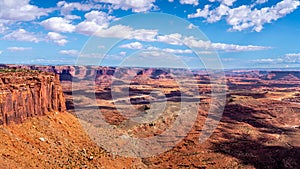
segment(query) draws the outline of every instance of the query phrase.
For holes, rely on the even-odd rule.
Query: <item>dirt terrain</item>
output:
[[[153,168],[299,168],[300,164],[299,148],[300,144],[300,134],[299,130],[300,120],[299,87],[300,87],[299,72],[294,72],[288,73],[279,71],[266,73],[258,71],[240,72],[226,72],[227,80],[227,95],[226,104],[222,118],[217,128],[212,135],[206,142],[202,143],[198,140],[208,113],[211,98],[210,93],[211,86],[209,83],[209,76],[202,72],[195,72],[199,86],[199,99],[199,109],[197,119],[191,130],[184,139],[171,149],[161,154],[152,157],[142,158],[142,162],[148,167]],[[92,86],[93,90],[87,87],[85,91],[95,90],[95,97],[97,101],[94,106],[100,110],[106,121],[120,129],[122,133],[129,133],[130,136],[139,138],[152,137],[162,133],[174,122],[177,116],[172,116],[176,110],[171,111],[166,109],[163,118],[153,121],[151,125],[147,124],[123,123],[130,119],[121,115],[115,104],[116,99],[111,97],[111,90],[121,90],[129,86],[125,82],[113,83],[111,74],[95,75],[95,81],[96,85],[91,85],[89,79],[94,76],[92,72],[84,78],[73,75],[73,79],[78,78],[78,83],[73,83],[73,92],[80,88],[82,90],[84,86]],[[150,102],[153,97],[160,97],[151,95],[152,90],[160,90],[163,94],[167,96],[168,103],[176,105],[178,101],[178,97],[184,92],[189,91],[188,87],[180,90],[176,82],[166,73],[160,72],[159,75],[152,76],[159,71],[149,69],[135,76],[131,83],[129,90],[131,100],[121,99],[116,101],[124,101],[124,107],[120,108],[126,109],[128,104],[134,105],[136,109],[142,108]],[[100,118],[93,116],[91,112],[80,116],[82,120],[88,121],[91,125],[101,127],[102,123],[94,119]],[[64,89],[69,105],[71,111],[73,107],[71,94],[70,81],[62,81]],[[83,97],[77,104],[90,105],[92,101]],[[122,76],[128,76],[129,72],[125,72]],[[189,84],[189,79],[185,79],[187,84]],[[81,114],[80,110],[75,113]],[[164,141],[173,142],[169,139]],[[136,114],[131,115],[133,118]]]
[[[68,113],[48,113],[44,116],[32,118],[21,124],[14,124],[7,126],[0,126],[0,153],[1,155],[0,160],[1,168],[123,168],[123,166],[131,166],[135,168],[141,168],[143,166],[139,159],[121,158],[108,153],[103,149],[98,146],[86,135],[76,117]]]
[[[1,152],[0,164],[12,168],[29,166],[39,168],[48,167],[77,168],[233,168],[300,168],[300,92],[300,71],[226,71],[226,103],[221,120],[211,137],[203,143],[198,142],[208,115],[208,111],[211,105],[211,89],[210,78],[204,70],[192,71],[197,82],[196,87],[200,95],[193,95],[194,84],[192,78],[182,78],[185,88],[181,87],[167,70],[153,69],[123,69],[120,77],[115,75],[115,68],[75,67],[62,66],[60,67],[30,67],[30,69],[38,69],[59,74],[66,101],[66,106],[69,113],[49,113],[45,116],[31,118],[22,124],[15,124],[1,127],[1,145]],[[113,155],[113,150],[121,148],[120,152],[130,146],[130,143],[122,141],[107,146],[106,142],[115,143],[110,132],[106,127],[107,123],[113,127],[116,136],[126,135],[135,138],[146,138],[157,137],[159,142],[166,146],[171,145],[161,153],[147,157],[134,158],[129,156],[138,156],[137,152],[129,152],[127,156]],[[164,136],[164,132],[180,117],[179,109],[182,104],[191,106],[196,104],[198,108],[195,118],[186,135],[178,135],[174,138]],[[152,109],[153,102],[163,102],[167,103],[161,114],[157,115]],[[141,123],[133,120],[141,117],[147,120]],[[179,72],[183,75],[187,72],[178,69],[175,74]],[[184,130],[186,126],[182,125],[180,129]],[[175,134],[181,131],[170,131]],[[166,147],[153,147],[159,149]],[[128,90],[128,95],[123,94]]]

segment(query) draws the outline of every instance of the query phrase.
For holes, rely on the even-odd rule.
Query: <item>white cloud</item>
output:
[[[92,9],[101,9],[102,7],[101,5],[97,5],[90,3],[88,3],[84,4],[86,3],[73,2],[69,3],[65,1],[61,1],[57,3],[57,6],[60,7],[61,14],[64,15],[69,15],[73,10],[84,11],[90,11]]]
[[[154,2],[157,0],[95,0],[95,2],[98,2],[112,4],[114,9],[118,9],[127,10],[131,9],[134,12],[145,12],[150,10],[155,7]]]
[[[285,62],[294,63],[300,63],[300,53],[287,53],[289,54],[285,54],[284,60]]]
[[[0,22],[0,34],[5,32],[8,28],[9,27],[5,26],[5,23],[1,23],[1,19]]]
[[[236,60],[236,58],[221,58],[222,61],[227,62],[231,62]]]
[[[179,54],[189,54],[193,53],[193,51],[188,49],[183,50],[181,49],[176,49],[166,48],[162,50],[165,52]]]
[[[230,9],[227,5],[221,4],[219,4],[221,5],[211,11],[210,9],[211,5],[205,5],[203,10],[199,9],[196,10],[196,13],[188,15],[188,18],[196,18],[201,17],[206,18],[206,21],[210,23],[216,22],[222,19],[223,16],[228,14],[228,12]]]
[[[116,18],[113,16],[111,16],[104,12],[100,11],[92,11],[88,13],[87,13],[84,15],[86,19],[86,21],[89,21],[94,22],[101,26],[102,25],[106,25],[112,20]]]
[[[300,53],[288,53],[281,57],[275,58],[266,58],[254,60],[252,61],[259,63],[263,63],[280,64],[300,64]]]
[[[248,6],[244,6],[234,9],[232,9],[229,13],[227,20],[228,23],[233,26],[232,29],[234,30],[238,30],[238,31],[253,27],[253,30],[259,32],[263,29],[263,25],[266,23],[270,23],[292,12],[296,9],[297,9],[300,4],[299,0],[284,0],[274,5],[276,6],[261,8],[263,9],[253,9],[253,10]]]
[[[300,57],[300,53],[289,53],[284,56],[288,57]]]
[[[300,4],[300,0],[283,0],[279,2],[273,6],[269,7],[265,7],[260,9],[252,8],[256,5],[250,4],[252,5],[243,5],[233,8],[228,7],[236,0],[219,0],[221,3],[217,8],[209,10],[209,6],[205,6],[203,10],[199,9],[196,10],[196,13],[188,15],[188,18],[196,18],[201,17],[205,18],[207,22],[211,23],[219,21],[225,16],[228,24],[233,27],[229,30],[241,31],[250,28],[259,33],[263,28],[263,24],[270,23],[279,19],[283,17],[297,9]],[[262,3],[265,1],[261,0],[256,2]]]
[[[128,26],[121,25],[117,25],[107,28],[102,28],[94,22],[85,22],[85,26],[81,27],[84,29],[80,30],[77,26],[77,31],[81,33],[89,35],[93,34],[95,30],[99,29],[95,35],[95,36],[104,37],[116,38],[125,39],[133,39],[146,42],[162,42],[168,44],[181,46],[185,44],[186,45],[191,47],[204,49],[207,50],[215,50],[229,52],[251,51],[264,50],[270,49],[270,47],[263,46],[249,45],[244,46],[240,45],[232,44],[218,43],[214,43],[209,41],[199,40],[192,36],[188,37],[185,37],[178,33],[171,34],[167,35],[158,35],[157,30],[153,30],[139,29],[135,30]],[[139,42],[135,42],[131,44],[127,44],[121,47],[134,48],[141,48],[141,44]],[[178,53],[183,53],[188,51],[181,52],[183,51],[178,51]]]
[[[187,29],[191,29],[198,28],[193,24],[189,24],[187,28]]]
[[[155,41],[155,38],[157,34],[157,30],[139,29],[134,29],[128,26],[120,25],[115,25],[107,28],[106,25],[98,25],[97,23],[90,21],[84,21],[77,25],[76,30],[79,33],[87,35],[94,35],[100,37],[118,38],[123,39],[134,39],[142,41]]]
[[[235,1],[236,3],[236,0],[217,0],[223,4],[227,5],[228,6],[232,6]]]
[[[54,17],[50,18],[41,22],[40,24],[47,29],[50,30],[57,32],[73,32],[75,30],[75,26],[71,24],[71,21],[64,18],[58,17]]]
[[[81,17],[77,15],[65,15],[65,17],[64,18],[68,20],[72,20],[81,19]]]
[[[174,2],[174,0],[167,0],[170,2]]]
[[[88,21],[84,21],[79,24],[76,28],[77,32],[88,35],[94,35],[100,37],[104,37],[126,39],[134,39],[139,41],[150,42],[162,42],[168,44],[181,46],[184,44],[191,47],[199,48],[207,50],[215,50],[229,52],[251,51],[264,50],[270,49],[270,47],[263,46],[249,45],[244,46],[240,45],[233,44],[217,43],[213,43],[209,41],[198,40],[194,37],[185,37],[178,33],[171,34],[167,35],[158,35],[158,30],[136,29],[136,30],[128,26],[120,25],[115,25],[111,27],[107,28],[104,26],[100,26],[94,22]],[[140,42],[136,42],[132,44],[127,44],[121,47],[133,48],[137,48],[135,49],[141,48],[141,44],[138,43]],[[176,51],[179,53],[187,53],[187,51]],[[95,34],[95,30],[99,30],[96,32]]]
[[[163,49],[155,47],[151,46],[152,47],[148,47],[147,50],[155,51],[159,51],[168,53],[177,54],[189,54],[193,53],[193,51],[189,49],[183,49],[185,50],[181,49],[177,49],[167,48],[161,48]]]
[[[197,51],[196,53],[199,55],[211,55],[216,53],[213,51]]]
[[[238,1],[236,0],[208,0],[211,2],[216,2],[216,1],[220,2],[220,3],[228,6],[232,6],[234,2]]]
[[[27,31],[23,29],[18,29],[20,30],[16,30],[10,33],[5,35],[3,38],[3,39],[8,40],[27,41],[32,42],[34,42],[36,43],[42,40],[40,39],[33,34],[34,33],[27,32]]]
[[[60,46],[65,46],[65,45],[68,41],[67,42],[66,37],[58,33],[54,32],[49,32],[47,35],[47,37],[48,39],[53,41],[55,43]]]
[[[75,50],[60,50],[59,53],[61,54],[73,56],[77,56],[79,53],[79,51]]]
[[[233,44],[217,43],[213,43],[209,41],[198,40],[196,39],[192,36],[188,37],[184,37],[183,40],[184,44],[185,44],[191,47],[204,49],[207,50],[216,50],[228,52],[234,52],[249,51],[266,50],[272,48],[270,47],[262,46],[248,45],[244,46]]]
[[[130,33],[129,31],[130,35],[130,39],[135,39],[137,40],[151,42],[156,41],[156,37],[158,33],[158,30],[144,29],[135,29],[135,30],[131,28]]]
[[[221,20],[224,15],[227,15],[230,9],[227,5],[221,4],[219,4],[221,5],[214,10],[210,11],[208,16],[207,18],[207,22],[211,23],[216,22]]]
[[[80,23],[76,26],[76,27],[75,31],[82,34],[90,36],[97,32],[98,30],[103,28],[103,27],[94,22],[88,21],[84,21]]]
[[[4,52],[0,50],[0,55]]]
[[[174,34],[165,35],[161,35],[157,36],[156,41],[161,42],[168,43],[166,44],[178,45],[182,45],[182,40],[181,42],[182,35],[178,33],[174,33]]]
[[[29,0],[0,0],[0,20],[19,21],[29,21],[34,20],[39,17],[48,15],[49,12],[53,11],[53,9],[48,9],[40,8],[29,3]]]
[[[127,53],[123,51],[118,54],[121,56],[126,56]]]
[[[143,45],[139,42],[132,42],[132,43],[121,45],[120,48],[137,49],[142,49],[143,47]]]
[[[205,5],[203,10],[199,9],[196,10],[196,13],[192,14],[190,14],[189,13],[188,18],[195,18],[202,17],[207,18],[209,14],[210,10],[209,11],[210,5]]]
[[[226,52],[230,52],[245,51],[250,51],[265,50],[270,49],[270,47],[260,46],[250,45],[244,46],[232,44],[216,43],[212,43],[211,46],[213,49],[218,50],[222,50]]]
[[[131,27],[123,25],[116,25],[108,27],[109,22],[115,18],[103,12],[96,11],[92,11],[84,15],[86,20],[80,23],[76,27],[76,32],[82,34],[92,36],[90,35],[107,38],[132,39],[147,42],[162,42],[167,44],[176,45],[182,46],[184,43],[192,47],[205,49],[208,50],[216,50],[228,52],[247,51],[263,50],[270,49],[270,47],[250,45],[244,46],[232,44],[218,43],[213,43],[209,41],[205,41],[197,40],[193,37],[183,37],[181,34],[177,33],[166,35],[159,35],[158,30],[140,29],[134,29]],[[136,43],[123,45],[122,47],[138,49],[143,45]],[[176,51],[179,53],[187,53],[187,51]],[[223,15],[222,12],[219,12],[220,16]],[[189,25],[189,27],[193,27],[193,25]],[[209,6],[206,7],[208,10]],[[221,5],[220,9],[223,8]],[[229,9],[224,6],[224,8]]]
[[[183,4],[197,5],[199,4],[199,0],[180,0],[180,3]]]
[[[268,0],[256,0],[256,4],[262,4],[268,2]]]
[[[33,48],[29,47],[8,47],[7,49],[10,51],[14,52],[17,51],[21,51],[30,50]]]
[[[51,64],[59,64],[57,63],[64,64],[75,64],[75,60],[71,59],[61,59],[63,58],[57,59],[46,59],[41,58],[37,59],[34,59],[27,61],[22,62],[28,64],[41,64],[39,63],[46,64],[44,63]]]
[[[263,63],[271,63],[280,61],[281,63],[282,59],[275,59],[267,58],[265,59],[259,59],[253,60],[254,62]]]
[[[92,35],[97,32],[101,31],[103,33],[104,30],[110,29],[108,26],[110,22],[111,21],[115,19],[115,17],[113,16],[111,16],[104,12],[100,11],[92,11],[90,12],[85,14],[84,16],[87,19],[77,25],[76,28],[76,32],[87,35]],[[108,37],[105,35],[103,35],[103,37]],[[109,31],[107,33],[107,30],[104,34],[108,33]],[[118,30],[121,31],[123,30]]]

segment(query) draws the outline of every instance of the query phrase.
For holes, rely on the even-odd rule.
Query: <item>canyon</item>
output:
[[[88,66],[51,66],[29,65],[0,65],[2,69],[21,70],[25,72],[6,72],[1,75],[1,92],[15,93],[1,96],[2,100],[1,111],[10,113],[2,113],[2,123],[0,135],[3,139],[0,143],[2,156],[0,163],[10,167],[28,165],[32,168],[47,167],[88,168],[235,168],[300,168],[300,138],[300,105],[299,101],[300,77],[300,70],[225,70],[226,83],[223,87],[226,96],[225,100],[224,111],[216,128],[210,137],[203,143],[199,142],[212,102],[212,88],[219,85],[218,81],[212,82],[209,73],[204,70],[193,70],[153,68],[123,68]],[[121,155],[123,148],[132,144],[125,142],[127,138],[156,138],[163,147],[154,146],[155,149],[168,148],[158,154],[147,156],[139,156],[138,151]],[[179,133],[186,127],[181,121],[182,127],[174,131],[172,126],[180,116],[181,105],[197,105],[196,115],[186,133]],[[29,105],[33,106],[37,103],[44,102],[28,112],[24,102],[20,101],[23,96],[31,100]],[[39,156],[41,160],[32,158],[29,160],[19,155],[23,152],[30,157]],[[162,109],[155,108],[156,103],[165,103],[166,108]],[[169,137],[164,133],[168,128],[176,137]],[[114,137],[120,135],[126,139],[114,140]],[[39,91],[36,97],[32,97],[33,91]],[[159,115],[152,110],[162,110]],[[107,126],[112,126],[113,136],[111,130],[107,130]],[[41,95],[45,100],[36,101]],[[13,76],[23,80],[14,80]],[[107,146],[106,142],[114,143]],[[147,146],[141,148],[146,151]],[[30,88],[33,82],[35,87]],[[142,117],[144,121],[138,121]]]

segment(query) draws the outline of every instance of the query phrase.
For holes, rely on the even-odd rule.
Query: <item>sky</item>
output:
[[[300,0],[294,0],[176,0],[88,0],[84,1],[74,0],[0,0],[0,63],[7,64],[75,65],[125,66],[168,67],[213,68],[222,67],[227,69],[242,68],[287,68],[300,67],[300,47],[298,43],[300,36]]]

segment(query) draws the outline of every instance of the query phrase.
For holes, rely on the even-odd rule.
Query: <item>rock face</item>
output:
[[[59,76],[52,73],[47,73],[38,71],[22,70],[23,71],[17,70],[12,71],[10,70],[0,71],[0,124],[8,125],[13,122],[16,123],[20,123],[29,117],[39,116],[43,115],[47,112],[57,111],[62,112],[66,111],[65,101],[59,79]]]

